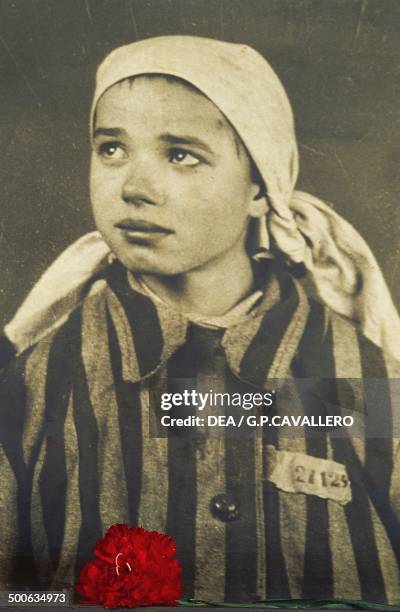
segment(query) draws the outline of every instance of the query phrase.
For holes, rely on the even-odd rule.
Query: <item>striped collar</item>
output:
[[[224,332],[221,343],[231,370],[238,378],[257,387],[268,386],[269,381],[287,376],[290,365],[303,334],[309,311],[308,299],[301,285],[286,272],[278,273],[271,271],[261,300],[250,312],[239,319]],[[122,357],[122,378],[128,382],[137,382],[150,378],[165,364],[175,351],[185,343],[188,329],[192,323],[183,315],[159,300],[153,300],[143,292],[133,289],[128,280],[126,270],[117,262],[110,267],[106,277],[107,284],[106,297],[108,310]]]

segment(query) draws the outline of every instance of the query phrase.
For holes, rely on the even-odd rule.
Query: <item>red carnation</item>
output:
[[[175,541],[170,536],[154,531],[148,531],[140,527],[129,527],[123,524],[110,526],[104,537],[98,541],[93,550],[96,559],[86,564],[79,577],[76,589],[86,599],[79,603],[90,604],[100,604],[107,608],[146,606],[155,605],[174,605],[181,596],[181,576],[182,570],[175,558],[176,548]]]

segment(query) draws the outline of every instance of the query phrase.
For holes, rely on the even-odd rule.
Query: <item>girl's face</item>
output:
[[[247,154],[222,114],[208,99],[180,82],[154,76],[142,76],[113,85],[99,100],[96,110],[90,180],[92,204],[96,225],[119,260],[129,269],[150,274],[173,275],[183,273],[221,261],[228,255],[243,261],[247,225],[250,218],[264,215],[266,207],[265,201],[257,197],[260,187],[250,177],[250,162]]]

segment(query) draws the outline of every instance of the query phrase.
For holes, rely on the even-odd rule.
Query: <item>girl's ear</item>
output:
[[[259,218],[265,215],[269,209],[269,206],[265,184],[256,165],[250,157],[250,176],[252,181],[251,190],[251,195],[252,199],[249,208],[249,215],[254,218]]]

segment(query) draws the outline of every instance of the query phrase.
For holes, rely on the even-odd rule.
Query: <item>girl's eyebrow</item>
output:
[[[169,144],[177,144],[194,145],[211,154],[213,154],[213,150],[203,141],[195,136],[185,135],[175,135],[168,133],[166,133],[159,136],[160,140]],[[99,136],[110,136],[118,138],[119,137],[127,136],[126,130],[121,128],[111,128],[99,127],[94,130],[93,137],[94,139]]]
[[[95,138],[98,136],[107,136],[120,137],[124,135],[126,135],[126,131],[124,129],[118,128],[106,128],[100,127],[95,129],[93,134],[93,138]]]
[[[169,133],[165,133],[160,136],[160,140],[161,140],[170,144],[177,144],[194,145],[202,149],[211,154],[213,153],[212,149],[203,141],[194,136],[186,135],[182,135],[176,136]]]

